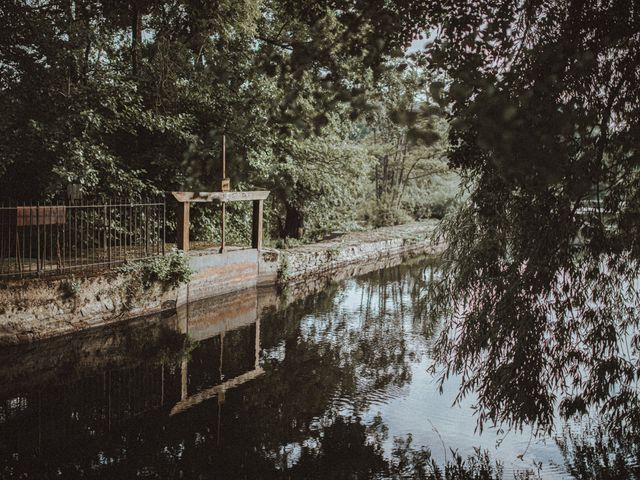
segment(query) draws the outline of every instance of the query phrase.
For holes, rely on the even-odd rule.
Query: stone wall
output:
[[[259,252],[254,249],[230,250],[223,254],[211,252],[190,252],[189,261],[193,274],[190,282],[176,289],[155,285],[149,289],[141,289],[131,274],[108,272],[98,276],[77,278],[13,281],[0,284],[0,345],[26,343],[166,311],[174,311],[181,306],[205,299],[260,286],[277,285],[286,286],[298,296],[320,289],[331,281],[399,263],[403,258],[425,254],[439,253],[441,245],[433,244],[432,237],[436,222],[421,222],[412,224],[344,235],[326,241],[285,250],[264,249]]]
[[[272,283],[285,284],[293,284],[309,281],[311,277],[325,276],[333,271],[347,267],[381,263],[388,259],[440,253],[443,245],[436,243],[433,237],[437,225],[437,221],[424,221],[393,227],[380,228],[372,231],[352,233],[318,243],[301,246],[285,250],[265,249],[261,252],[259,270],[259,286]]]
[[[188,258],[193,273],[190,283],[177,289],[155,285],[147,290],[139,288],[132,274],[106,272],[99,276],[74,277],[62,279],[34,279],[1,283],[0,291],[0,345],[23,343],[74,332],[169,310],[174,310],[183,304],[256,286],[258,269],[257,250],[233,250],[224,254],[196,252]]]
[[[160,286],[155,286],[138,297],[132,299],[129,276],[110,272],[102,276],[51,280],[31,280],[20,282],[3,283],[0,292],[0,344],[12,344],[32,341],[144,315],[153,312],[175,307],[175,292],[163,290]]]

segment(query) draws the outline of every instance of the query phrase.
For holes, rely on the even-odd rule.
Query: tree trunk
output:
[[[131,16],[132,28],[131,41],[132,39],[131,48],[131,55],[132,71],[135,78],[139,74],[140,55],[140,48],[142,41],[142,14],[137,0],[134,0],[131,4]]]
[[[288,204],[286,206],[286,215],[283,236],[287,238],[301,239],[304,235],[304,217],[302,212],[297,208]]]

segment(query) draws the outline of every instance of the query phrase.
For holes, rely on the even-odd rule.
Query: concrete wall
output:
[[[177,297],[177,306],[211,297],[225,294],[256,286],[258,275],[258,251],[254,249],[243,249],[241,250],[229,250],[223,254],[198,252],[190,252],[189,261],[193,274],[190,282],[179,290]]]

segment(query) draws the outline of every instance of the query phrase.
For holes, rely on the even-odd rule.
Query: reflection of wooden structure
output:
[[[241,374],[210,387],[193,393],[189,392],[188,379],[189,361],[184,359],[181,366],[181,399],[171,410],[170,414],[175,415],[216,396],[219,404],[224,403],[225,391],[241,385],[262,375],[265,371],[259,366],[260,344],[260,318],[258,314],[258,302],[257,291],[249,290],[235,295],[218,298],[215,305],[205,301],[186,306],[183,310],[178,312],[178,323],[182,332],[189,335],[193,340],[202,340],[219,336],[220,342],[219,370],[222,378],[224,359],[224,345],[225,335],[235,330],[255,324],[255,340],[253,368]]]
[[[170,413],[172,415],[178,414],[194,406],[214,397],[218,398],[219,403],[223,403],[225,391],[236,387],[256,378],[264,373],[264,370],[257,365],[256,368],[239,376],[235,377],[220,384],[187,397],[187,396],[173,407]],[[184,390],[186,393],[186,380]],[[186,364],[183,368],[186,369]]]
[[[248,289],[240,293],[183,305],[173,318],[145,318],[125,327],[84,333],[84,338],[60,338],[51,340],[43,349],[30,346],[20,356],[22,362],[14,362],[16,351],[4,352],[5,364],[0,373],[0,429],[2,436],[0,455],[15,454],[30,456],[33,451],[43,452],[63,444],[84,447],[88,439],[97,448],[107,439],[121,434],[133,418],[159,410],[175,415],[198,405],[209,410],[211,419],[215,419],[217,407],[217,439],[222,442],[225,393],[264,374],[259,362],[261,338],[257,289]],[[185,333],[198,342],[190,357],[175,367],[148,361],[146,355],[139,356],[138,340],[159,350],[165,340],[182,340]],[[170,331],[176,336],[165,337]],[[49,361],[53,354],[57,362]]]
[[[189,224],[190,203],[220,203],[223,210],[227,202],[248,201],[253,201],[252,248],[259,249],[262,247],[263,228],[263,205],[270,192],[268,191],[245,191],[243,192],[171,192],[174,198],[178,202],[177,217],[177,243],[178,249],[185,251],[189,251]],[[222,217],[221,234],[221,253],[225,250],[225,217],[224,213]]]

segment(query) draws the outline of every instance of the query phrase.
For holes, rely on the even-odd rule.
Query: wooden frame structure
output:
[[[222,216],[221,219],[221,243],[220,254],[225,251],[226,202],[249,201],[253,202],[252,235],[252,248],[258,249],[262,249],[264,200],[266,200],[270,192],[268,191],[239,191],[237,192],[170,192],[178,203],[177,212],[177,248],[186,252],[189,250],[190,203],[220,203]]]

